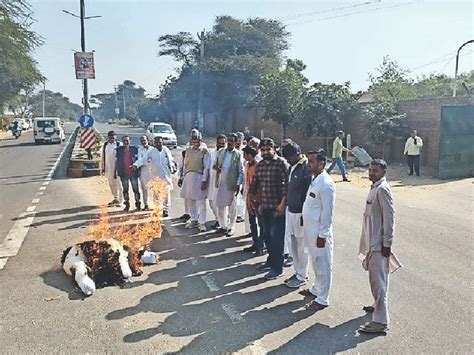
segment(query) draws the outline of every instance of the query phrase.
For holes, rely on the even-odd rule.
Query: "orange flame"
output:
[[[124,245],[128,246],[131,253],[135,254],[142,248],[146,248],[153,239],[161,237],[162,229],[161,221],[162,219],[163,203],[167,198],[169,192],[168,185],[165,181],[159,178],[155,178],[148,183],[149,192],[153,200],[154,209],[145,219],[140,221],[144,214],[129,214],[119,219],[118,224],[111,222],[106,206],[102,205],[99,208],[99,220],[95,223],[89,226],[87,234],[82,240],[105,240],[109,238],[113,238],[119,241]]]

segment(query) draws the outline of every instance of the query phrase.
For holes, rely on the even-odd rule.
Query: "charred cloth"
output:
[[[135,255],[131,252],[117,240],[110,238],[110,239],[98,241],[91,240],[79,243],[65,249],[61,258],[61,262],[66,273],[74,278],[84,294],[89,295],[93,294],[97,288],[122,284],[133,276],[137,276],[142,273],[141,268],[142,264],[140,260],[143,251],[138,251]]]

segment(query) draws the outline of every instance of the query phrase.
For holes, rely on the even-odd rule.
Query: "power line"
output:
[[[284,22],[293,20],[297,19],[301,17],[311,17],[311,16],[334,12],[351,8],[355,8],[368,5],[373,3],[376,2],[380,2],[380,0],[376,0],[378,1],[366,1],[366,2],[349,5],[325,10],[321,10],[298,14],[290,15],[279,18],[279,20]]]
[[[346,17],[359,14],[365,13],[369,13],[387,9],[389,9],[401,7],[413,4],[415,3],[415,1],[411,1],[406,3],[396,4],[390,6],[380,7],[373,9],[363,10],[354,12],[350,12],[345,14],[325,17],[309,20],[298,22],[291,23],[284,25],[287,26],[292,26],[296,25],[309,23],[314,22],[324,21],[334,19]]]

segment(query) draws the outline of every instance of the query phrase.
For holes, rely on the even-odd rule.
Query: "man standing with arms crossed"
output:
[[[274,143],[272,139],[266,138],[261,141],[261,151],[263,160],[257,164],[255,175],[251,184],[249,191],[249,197],[251,202],[258,202],[256,198],[257,192],[261,192],[261,203],[258,208],[258,212],[262,219],[262,232],[268,251],[268,256],[267,260],[256,268],[261,271],[265,270],[269,271],[264,277],[269,280],[275,279],[282,276],[284,259],[283,254],[285,230],[285,216],[288,181],[287,171],[288,167],[285,160],[276,155]]]
[[[421,150],[423,146],[423,142],[421,138],[417,135],[417,131],[413,130],[410,137],[407,140],[405,146],[404,153],[407,157],[407,161],[409,168],[409,175],[413,175],[414,169],[417,176],[420,176],[420,156]]]
[[[305,308],[316,312],[325,309],[329,304],[329,294],[332,282],[333,246],[334,248],[332,225],[336,191],[334,182],[325,170],[327,158],[323,150],[313,151],[308,152],[308,159],[310,171],[312,172],[312,180],[308,189],[302,212],[303,218],[303,232],[310,259],[315,276],[315,280],[311,288],[300,291],[301,295],[315,297],[315,299],[305,305]]]
[[[117,141],[116,136],[114,131],[109,131],[107,135],[108,139],[104,144],[102,150],[102,173],[107,179],[109,184],[110,190],[113,196],[113,200],[107,204],[110,206],[120,206],[123,201],[123,196],[122,187],[120,182],[114,175],[114,170],[116,162],[116,149],[121,146],[121,142]]]
[[[383,333],[387,331],[389,322],[388,305],[388,298],[389,274],[402,266],[391,250],[394,229],[395,215],[392,194],[389,186],[385,177],[387,166],[386,161],[379,159],[375,159],[369,166],[369,178],[372,182],[372,186],[367,198],[362,231],[360,242],[359,257],[365,270],[369,271],[369,280],[374,302],[373,306],[365,306],[363,309],[368,312],[373,312],[372,317],[372,321],[362,325],[359,329],[360,332],[371,333]]]

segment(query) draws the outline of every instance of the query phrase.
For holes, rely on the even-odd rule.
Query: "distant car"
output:
[[[111,124],[109,125],[113,124],[113,119],[109,119],[108,122],[108,124]]]
[[[63,128],[61,122],[60,118],[56,117],[37,117],[33,119],[33,125],[35,144],[46,143],[60,143],[65,140],[65,133]]]
[[[172,126],[166,123],[160,122],[152,122],[148,125],[146,134],[151,144],[153,144],[154,138],[157,136],[163,137],[163,144],[172,148],[177,148],[177,138]]]
[[[27,120],[23,119],[17,119],[16,121],[18,122],[22,129],[23,130],[25,131],[29,129],[30,127],[29,122],[28,124]]]

